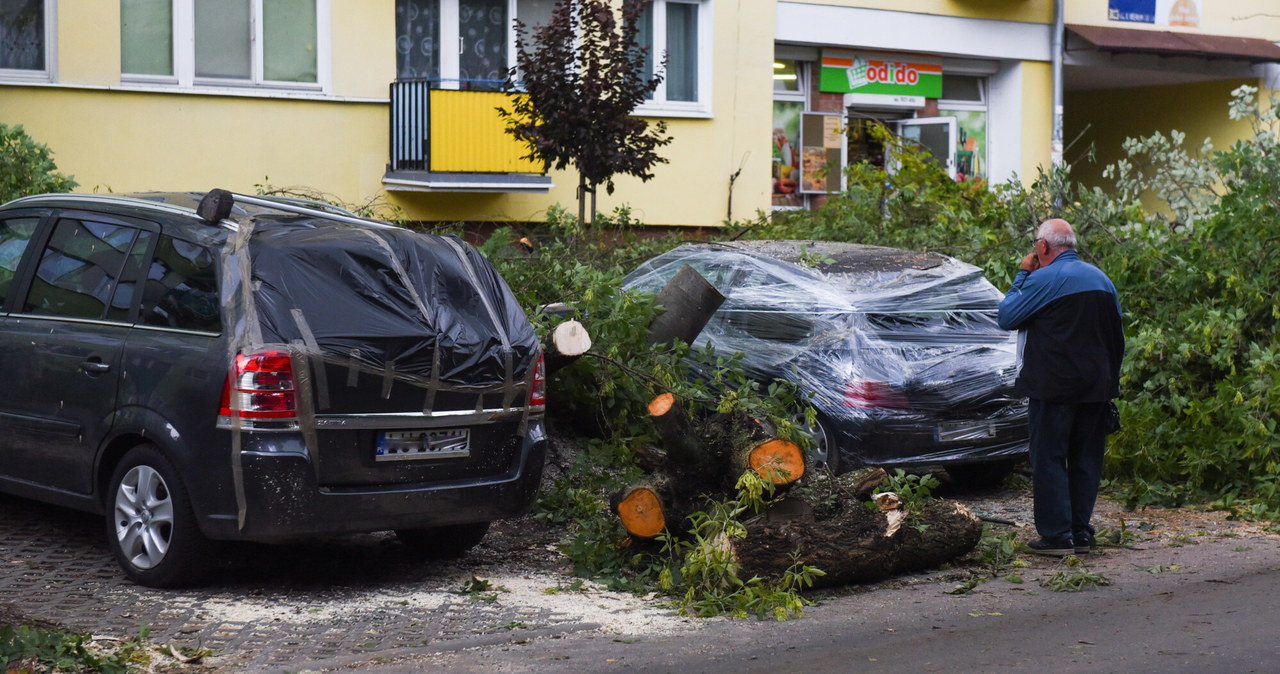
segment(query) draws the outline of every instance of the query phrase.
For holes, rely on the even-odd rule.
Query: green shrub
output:
[[[1116,485],[1131,504],[1218,500],[1245,517],[1280,519],[1280,441],[1277,433],[1280,405],[1280,264],[1272,252],[1280,231],[1280,125],[1275,106],[1258,106],[1252,87],[1237,89],[1227,114],[1251,122],[1254,135],[1220,151],[1206,143],[1194,150],[1184,149],[1185,136],[1175,131],[1125,142],[1128,159],[1106,169],[1115,189],[1088,188],[1072,180],[1069,166],[1042,172],[1026,187],[1015,181],[993,188],[952,182],[924,154],[908,146],[894,149],[902,167],[892,174],[861,164],[850,168],[847,191],[816,212],[791,211],[750,228],[746,237],[830,239],[942,252],[981,266],[996,287],[1006,288],[1029,245],[1035,226],[1051,216],[1070,220],[1079,237],[1081,256],[1106,271],[1118,288],[1125,313],[1127,340],[1120,405],[1124,430],[1111,438],[1108,467]],[[1141,207],[1144,197],[1162,206],[1152,214]]]
[[[1280,235],[1280,123],[1274,106],[1260,110],[1251,87],[1241,87],[1231,105],[1231,118],[1250,120],[1255,134],[1221,151],[1206,144],[1196,153],[1184,151],[1182,134],[1159,134],[1125,143],[1131,159],[1109,169],[1119,188],[1117,199],[1136,199],[1144,189],[1152,189],[1169,211],[1131,224],[1121,235],[1122,244],[1109,251],[1104,262],[1121,289],[1129,335],[1123,382],[1122,416],[1125,428],[1112,443],[1110,468],[1129,480],[1122,489],[1133,504],[1227,497],[1257,501],[1240,512],[1274,518],[1280,511],[1280,442],[1276,438],[1280,404],[1280,265],[1271,250]]]
[[[58,192],[69,192],[78,186],[75,180],[58,172],[48,147],[35,141],[28,136],[21,125],[11,126],[0,123],[0,204],[30,194]]]

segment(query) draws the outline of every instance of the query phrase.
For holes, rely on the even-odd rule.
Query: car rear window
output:
[[[943,340],[950,342],[985,341],[1003,341],[1009,338],[1010,333],[999,328],[994,312],[978,311],[939,311],[869,313],[865,315],[868,325],[876,336],[889,341],[933,343]]]

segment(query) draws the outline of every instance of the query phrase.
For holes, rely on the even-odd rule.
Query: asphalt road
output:
[[[806,619],[785,622],[721,621],[684,633],[620,639],[588,632],[432,655],[390,665],[362,667],[360,671],[383,673],[434,670],[456,672],[731,672],[735,674],[795,672],[982,672],[1005,671],[1087,672],[1280,672],[1280,536],[1242,538],[1212,537],[1176,547],[1105,551],[1089,558],[1090,569],[1109,578],[1113,585],[1075,593],[1047,591],[1035,582],[1063,568],[1056,561],[1038,560],[1022,574],[1029,580],[1019,586],[998,578],[961,597],[945,594],[951,583],[923,582],[907,587],[882,587],[835,598],[808,610]]]

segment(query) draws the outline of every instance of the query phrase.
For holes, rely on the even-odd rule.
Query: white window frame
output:
[[[653,22],[653,43],[651,47],[655,65],[660,60],[666,46],[666,9],[668,4],[689,4],[697,6],[697,95],[695,101],[666,101],[666,80],[660,83],[652,98],[639,105],[633,114],[640,116],[685,117],[711,117],[713,38],[714,21],[712,0],[652,0]]]
[[[57,80],[57,4],[56,0],[43,0],[44,8],[44,28],[45,68],[41,70],[11,69],[0,68],[0,81],[53,82]]]
[[[168,76],[121,73],[121,82],[148,85],[176,85],[183,88],[251,88],[310,91],[327,93],[331,91],[331,0],[314,0],[316,7],[316,49],[317,81],[313,83],[264,80],[263,29],[262,22],[263,0],[250,0],[251,30],[250,52],[251,72],[248,79],[201,77],[195,76],[195,0],[173,0],[173,52],[172,59],[175,74]]]

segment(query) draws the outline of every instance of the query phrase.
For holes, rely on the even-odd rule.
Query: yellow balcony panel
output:
[[[505,125],[496,112],[497,107],[510,107],[510,97],[505,93],[437,89],[430,92],[429,108],[430,168],[432,172],[480,173],[542,173],[542,164],[521,158],[528,149],[505,131]]]

